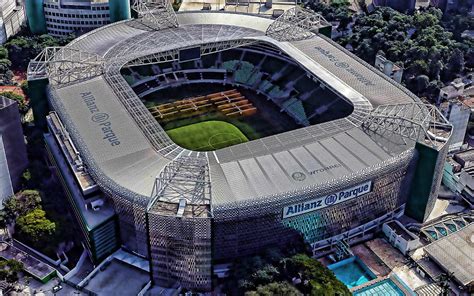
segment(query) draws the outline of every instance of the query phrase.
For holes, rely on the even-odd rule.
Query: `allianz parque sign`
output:
[[[287,206],[283,207],[283,218],[287,218],[299,215],[317,210],[340,203],[357,197],[371,192],[372,188],[372,181],[369,180],[356,186],[325,196],[307,201],[300,203]]]

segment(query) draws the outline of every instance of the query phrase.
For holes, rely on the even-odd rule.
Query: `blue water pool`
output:
[[[371,280],[377,278],[358,257],[351,257],[349,258],[328,266],[328,268],[334,272],[335,276],[349,288],[349,289],[358,286]]]
[[[390,279],[387,279],[382,281],[364,288],[353,293],[354,296],[374,296],[378,295],[382,296],[403,296],[405,295],[401,289]]]

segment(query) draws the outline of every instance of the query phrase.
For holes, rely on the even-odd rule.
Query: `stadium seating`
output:
[[[293,97],[282,104],[282,109],[289,115],[295,119],[299,123],[306,126],[310,125],[310,123],[305,112],[305,110],[303,104],[300,100]]]
[[[254,68],[252,71],[252,72],[245,83],[247,85],[251,87],[253,87],[260,79],[262,75],[258,68]]]
[[[254,90],[266,96],[276,104],[283,111],[293,118],[300,124],[309,125],[310,116],[320,107],[328,104],[334,98],[307,76],[306,71],[284,57],[267,48],[259,48],[257,53],[252,47],[248,49],[234,49],[202,56],[200,60],[180,63],[176,62],[168,62],[157,65],[137,67],[122,70],[124,77],[140,97],[150,94],[158,90],[174,85],[206,81],[211,82],[220,82],[241,85]]]
[[[239,63],[239,61],[237,60],[229,60],[231,61],[226,61],[222,63],[222,68],[225,69],[229,71],[234,71]]]
[[[239,69],[235,72],[235,81],[242,84],[246,84],[250,77],[253,73],[254,67],[251,63],[247,62],[243,61],[245,62],[241,62],[240,65]]]

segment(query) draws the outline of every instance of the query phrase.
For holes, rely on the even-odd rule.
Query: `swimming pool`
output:
[[[391,296],[405,296],[405,294],[391,279],[387,279],[377,283],[361,289],[353,293],[354,296],[372,296],[376,295]]]
[[[350,289],[365,283],[371,280],[377,278],[359,258],[354,256],[336,263],[329,265],[328,268],[333,271],[336,277],[342,282]]]

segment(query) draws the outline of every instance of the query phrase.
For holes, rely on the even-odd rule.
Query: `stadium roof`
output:
[[[404,141],[399,137],[378,137],[363,131],[361,126],[364,119],[374,107],[387,104],[410,104],[418,101],[414,95],[362,61],[354,57],[329,39],[316,34],[305,40],[285,42],[268,37],[265,33],[272,24],[273,20],[256,16],[218,12],[187,12],[177,14],[179,26],[154,30],[137,20],[119,22],[95,30],[73,41],[67,47],[72,57],[75,51],[86,52],[85,67],[103,65],[104,73],[95,77],[88,77],[62,85],[53,85],[50,90],[52,104],[62,119],[86,162],[89,166],[99,185],[110,187],[140,199],[149,199],[156,176],[168,163],[181,156],[206,156],[209,163],[212,193],[212,204],[217,205],[247,200],[330,183],[337,178],[355,176],[368,168],[380,166],[402,153],[413,148],[414,141]],[[272,44],[290,56],[310,73],[354,105],[354,112],[348,117],[256,140],[207,153],[186,150],[173,143],[145,107],[120,74],[121,67],[130,62],[166,58],[179,48],[197,45],[232,48],[249,42],[262,42]],[[305,172],[305,180],[295,180],[294,173]],[[92,108],[101,114],[101,119],[93,114]],[[64,61],[51,61],[51,67]],[[49,70],[50,75],[64,72]],[[61,63],[59,69],[70,64]]]

